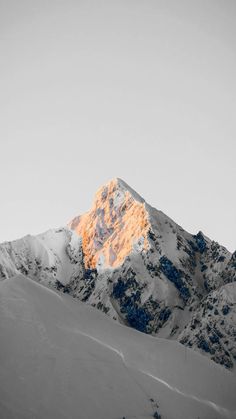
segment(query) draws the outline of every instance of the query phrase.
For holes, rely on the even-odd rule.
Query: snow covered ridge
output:
[[[48,286],[55,288],[97,308],[119,322],[132,327],[142,332],[164,338],[178,341],[230,369],[234,370],[236,358],[236,252],[232,255],[222,246],[206,237],[202,232],[192,235],[185,231],[167,216],[149,205],[121,179],[115,179],[100,188],[95,197],[94,203],[90,211],[83,215],[75,217],[67,227],[49,231],[38,236],[27,236],[19,240],[0,245],[0,278],[6,279],[21,273]]]

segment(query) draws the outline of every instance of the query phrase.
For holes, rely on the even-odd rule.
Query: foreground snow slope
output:
[[[74,300],[69,296],[57,293],[21,275],[18,276],[0,283],[0,331],[1,335],[0,358],[0,418],[5,419],[58,419],[65,418],[88,419],[151,418],[157,409],[163,419],[189,419],[194,418],[209,419],[236,418],[236,402],[235,395],[236,383],[234,375],[205,357],[188,349],[176,342],[149,336],[118,324],[93,308]]]

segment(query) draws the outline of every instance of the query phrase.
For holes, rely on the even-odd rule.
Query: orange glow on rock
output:
[[[103,265],[107,267],[116,267],[122,263],[132,250],[135,243],[141,239],[141,243],[142,249],[148,250],[149,246],[147,235],[150,226],[144,202],[140,202],[133,197],[131,192],[122,185],[118,179],[114,179],[106,185],[99,189],[97,193],[91,210],[83,215],[75,218],[69,223],[69,227],[77,232],[78,235],[82,237],[82,243],[84,255],[85,268],[95,268],[100,258],[103,258]]]

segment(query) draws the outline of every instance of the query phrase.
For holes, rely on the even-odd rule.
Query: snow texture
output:
[[[68,419],[103,419],[130,418],[142,419],[160,416],[164,419],[186,419],[191,418],[212,419],[234,419],[236,414],[235,378],[233,374],[202,356],[174,341],[149,336],[121,325],[91,307],[73,299],[69,296],[48,288],[20,274],[0,283],[0,328],[1,338],[0,355],[1,359],[0,378],[0,413],[2,419]]]

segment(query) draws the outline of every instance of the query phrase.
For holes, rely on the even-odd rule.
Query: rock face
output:
[[[208,353],[212,360],[225,366],[228,368],[233,368],[236,357],[236,283],[234,282],[220,287],[220,288],[209,293],[206,298],[201,301],[186,328],[184,329],[179,337],[180,342],[190,347],[196,348],[206,353]]]
[[[92,209],[87,213],[79,217],[74,218],[68,226],[82,237],[82,242],[85,266],[90,269],[94,269],[99,263],[106,267],[118,267],[132,251],[134,245],[142,240],[141,245],[143,249],[147,250],[149,246],[147,235],[150,226],[144,200],[128,187],[124,182],[119,179],[115,179],[97,191]]]
[[[192,235],[185,231],[167,216],[149,205],[121,179],[115,179],[98,190],[91,210],[85,214],[74,218],[66,228],[51,231],[36,237],[29,236],[11,243],[5,243],[0,246],[0,274],[3,280],[20,272],[83,301],[103,311],[118,321],[142,332],[149,333],[165,338],[174,339],[208,356],[214,361],[232,369],[235,365],[236,337],[235,321],[236,307],[236,256],[231,254],[223,247],[207,238],[202,232]]]

